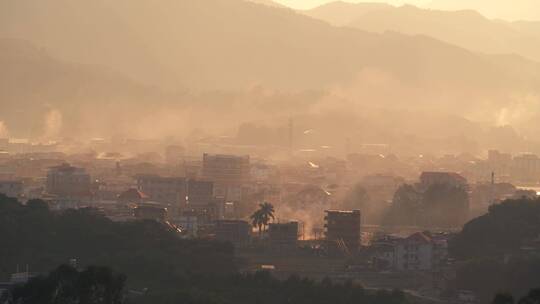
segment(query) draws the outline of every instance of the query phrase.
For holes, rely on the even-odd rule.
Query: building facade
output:
[[[287,223],[270,223],[268,227],[268,238],[270,244],[273,249],[284,250],[288,250],[296,248],[298,243],[299,229],[299,222],[294,221]]]
[[[444,261],[446,260],[448,254],[446,238],[442,237],[433,236],[427,233],[421,232],[413,234],[406,238],[399,240],[394,247],[395,269],[399,271],[429,271],[439,269]]]
[[[227,201],[239,201],[242,199],[244,187],[250,180],[250,160],[249,156],[219,155],[220,154],[214,155],[204,153],[203,157],[202,176],[205,180],[213,182],[214,186],[214,196],[223,198]]]
[[[189,179],[182,177],[163,177],[155,175],[141,175],[137,177],[137,186],[138,190],[146,194],[151,200],[162,203],[168,204],[170,209],[169,212],[172,219],[178,216],[196,216],[203,221],[210,221],[222,218],[224,211],[224,204],[223,200],[214,198],[214,187],[212,182]]]
[[[327,210],[325,218],[326,240],[336,244],[341,250],[349,254],[353,254],[359,250],[361,245],[361,214],[360,210],[347,211],[335,210]]]
[[[46,185],[46,192],[49,194],[56,195],[60,197],[86,197],[91,196],[91,178],[84,168],[78,168],[65,163],[64,164],[50,168],[47,174]]]
[[[250,240],[250,236],[251,226],[248,222],[239,220],[221,220],[215,222],[215,236],[217,240],[230,242],[234,244],[242,244],[246,243]]]

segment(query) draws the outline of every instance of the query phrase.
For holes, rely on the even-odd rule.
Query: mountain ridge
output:
[[[117,111],[139,113],[142,117],[130,116],[142,129],[141,117],[151,120],[134,109],[152,108],[165,100],[179,111],[192,107],[200,100],[192,96],[163,96],[162,90],[175,92],[179,90],[223,92],[206,98],[205,102],[221,103],[234,102],[227,92],[241,92],[255,88],[290,93],[314,90],[325,92],[327,100],[318,99],[321,108],[351,107],[372,104],[382,108],[444,111],[474,120],[506,122],[508,116],[513,110],[533,106],[540,87],[540,64],[519,56],[482,54],[424,35],[407,35],[395,32],[374,33],[347,27],[337,27],[289,9],[281,9],[234,0],[164,0],[157,2],[146,0],[91,1],[71,0],[16,1],[0,0],[0,37],[12,37],[27,40],[51,53],[63,62],[76,62],[107,67],[135,83],[134,88],[120,80],[116,84],[96,81],[94,89],[83,81],[73,82],[86,77],[64,77],[69,94],[61,92],[60,79],[53,85],[48,85],[55,78],[46,73],[35,73],[36,81],[26,83],[27,91],[22,88],[12,96],[2,95],[2,103],[28,99],[28,108],[34,107],[30,101],[40,104],[48,103],[77,112],[70,104],[75,102],[89,109],[98,101],[102,104],[112,100],[123,105]],[[165,130],[170,131],[179,118],[171,116]],[[0,71],[0,77],[13,77],[14,69]],[[305,100],[288,99],[302,105]],[[36,93],[30,96],[28,92],[39,92],[42,96],[37,98]],[[278,114],[282,109],[269,106]],[[26,64],[25,69],[39,68]],[[241,97],[248,100],[254,96]],[[96,23],[98,16],[102,22]]]
[[[508,22],[500,20],[491,20],[474,10],[467,10],[447,11],[421,8],[411,5],[378,7],[374,7],[370,4],[358,3],[347,3],[337,1],[303,12],[308,15],[323,20],[339,26],[346,26],[370,32],[383,33],[387,31],[394,31],[410,35],[426,35],[445,42],[463,47],[472,51],[495,54],[516,53],[536,61],[540,62],[540,27],[531,22]]]

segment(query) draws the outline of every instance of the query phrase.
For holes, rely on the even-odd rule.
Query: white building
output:
[[[398,241],[394,249],[395,266],[396,270],[403,271],[424,271],[431,270],[439,264],[441,256],[439,242],[434,241],[432,238],[425,233],[419,232],[399,241]]]

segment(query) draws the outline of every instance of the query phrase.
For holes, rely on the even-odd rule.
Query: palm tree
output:
[[[259,232],[259,237],[261,236],[263,223],[262,222],[262,216],[260,210],[256,210],[250,217],[252,221],[252,225],[253,227],[257,227]]]
[[[252,222],[253,227],[257,227],[259,232],[259,236],[261,237],[264,228],[265,231],[268,224],[269,224],[270,220],[274,220],[274,214],[275,210],[273,205],[267,202],[266,202],[259,204],[259,209],[254,212],[251,216]]]

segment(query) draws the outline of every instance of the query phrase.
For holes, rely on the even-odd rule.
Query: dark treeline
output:
[[[517,298],[524,297],[530,289],[540,287],[540,256],[537,252],[540,248],[540,199],[534,200],[523,198],[516,200],[509,200],[491,207],[488,213],[472,220],[465,225],[462,231],[451,240],[449,247],[450,254],[457,259],[457,270],[455,282],[456,288],[474,290],[484,302],[490,301],[497,292],[504,292],[513,295]]]
[[[391,206],[383,219],[383,224],[389,225],[421,226],[426,227],[447,228],[458,227],[467,221],[469,206],[469,200],[467,192],[465,188],[444,184],[434,184],[424,190],[418,189],[412,185],[404,184],[395,192]]]
[[[33,200],[22,206],[17,200],[0,195],[0,231],[4,246],[0,246],[0,279],[6,280],[9,274],[15,272],[17,265],[29,265],[32,272],[45,272],[74,258],[84,265],[97,265],[112,266],[115,270],[128,275],[132,288],[158,288],[169,280],[186,280],[191,273],[229,275],[236,271],[232,245],[226,243],[179,239],[175,233],[166,226],[152,221],[128,222],[123,223],[113,222],[91,209],[68,210],[61,212],[51,212],[43,201]]]
[[[349,303],[402,304],[409,302],[401,291],[387,291],[367,292],[360,286],[354,285],[349,281],[342,284],[333,284],[329,278],[319,282],[292,276],[283,282],[274,278],[267,272],[257,272],[253,274],[239,274],[231,276],[226,280],[207,277],[193,276],[191,284],[182,283],[177,285],[175,289],[170,289],[159,293],[133,292],[128,292],[125,287],[125,276],[114,273],[109,267],[90,267],[81,271],[66,265],[62,265],[46,276],[36,277],[25,284],[14,288],[11,292],[3,297],[0,302],[10,304],[18,303],[33,304],[80,303],[91,304],[158,303],[162,304],[175,303],[282,303]],[[204,289],[194,290],[195,285],[206,286]]]
[[[32,304],[67,303],[86,303],[90,304],[95,303],[120,304],[125,302],[125,276],[120,274],[113,273],[111,269],[107,267],[89,267],[83,271],[79,271],[71,266],[62,265],[46,276],[40,276],[32,279],[26,284],[19,286],[15,286],[11,292],[4,295],[0,302],[5,304],[18,303]]]
[[[540,303],[540,288],[537,288],[530,290],[527,295],[521,298],[517,301],[514,298],[511,294],[504,293],[498,294],[495,297],[492,302],[492,304],[515,304],[513,303],[522,304],[531,304]]]
[[[192,241],[182,240],[167,226],[152,221],[141,221],[121,223],[113,222],[91,209],[71,210],[60,212],[51,212],[43,201],[33,200],[24,205],[15,200],[0,195],[0,231],[4,246],[0,246],[0,265],[2,280],[15,270],[16,265],[30,264],[31,271],[42,273],[52,272],[47,276],[42,276],[13,291],[13,295],[23,304],[72,303],[74,294],[91,300],[83,302],[78,297],[74,303],[125,303],[124,297],[131,303],[263,303],[345,303],[402,304],[408,301],[402,292],[369,292],[349,282],[344,284],[333,284],[329,279],[318,282],[292,277],[285,281],[276,280],[267,273],[243,274],[238,273],[235,262],[233,248],[230,244],[204,240]],[[67,266],[56,267],[65,263],[75,257],[84,270],[77,274]],[[56,294],[57,290],[63,290],[65,299],[49,301],[52,292]],[[80,292],[88,289],[94,290],[98,294]],[[109,295],[110,301],[103,301],[105,295]],[[105,267],[94,267],[90,265],[101,265]],[[127,278],[124,286],[123,275]],[[123,297],[117,296],[120,290]]]
[[[200,283],[208,287],[204,293],[194,294],[185,289],[179,289],[171,293],[158,294],[151,298],[151,303],[169,304],[180,303],[205,303],[274,304],[279,303],[310,304],[323,304],[332,303],[347,304],[351,303],[390,304],[398,304],[409,303],[408,299],[402,291],[367,291],[363,288],[348,281],[342,284],[333,284],[330,279],[325,279],[321,282],[317,282],[307,279],[302,279],[296,276],[292,276],[283,281],[275,279],[267,272],[257,272],[253,274],[238,274],[225,281],[219,280],[200,279]]]
[[[501,255],[511,253],[518,253],[525,245],[533,243],[540,235],[540,199],[533,200],[524,198],[516,200],[508,200],[500,204],[497,204],[490,207],[488,213],[472,220],[465,225],[461,233],[456,236],[453,241],[450,249],[453,256],[462,259]]]

